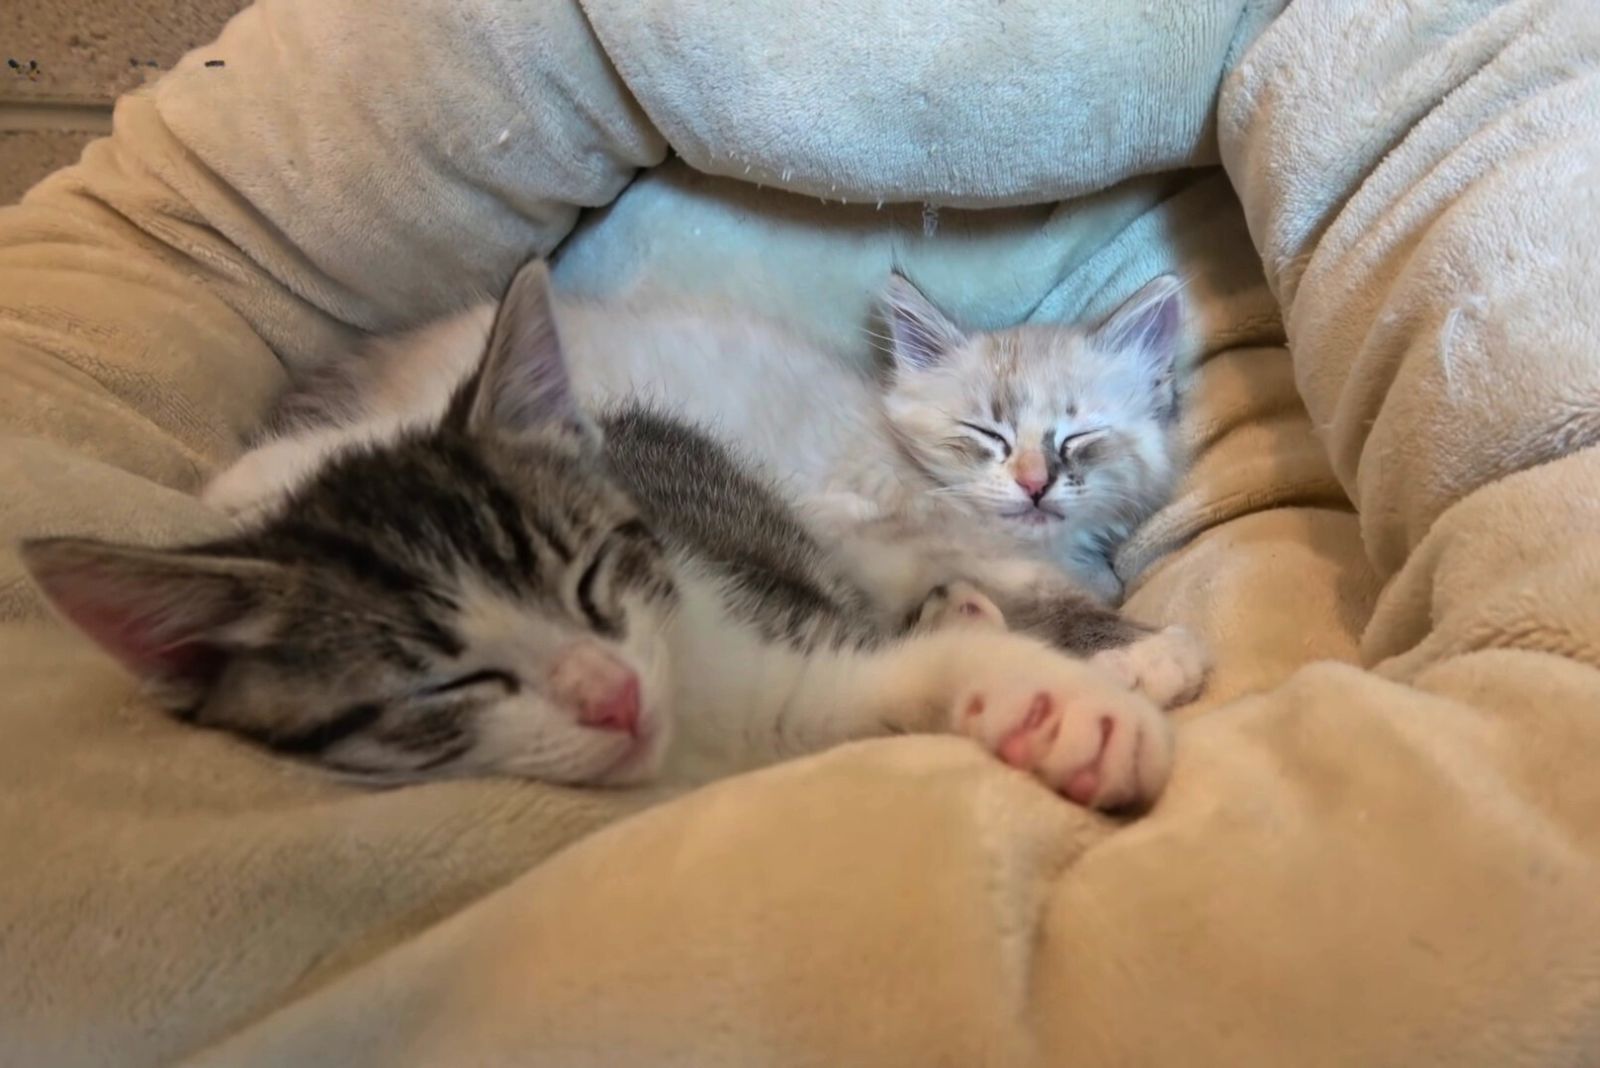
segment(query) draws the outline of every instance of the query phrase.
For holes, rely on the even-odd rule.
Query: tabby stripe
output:
[[[291,754],[315,755],[371,727],[380,719],[384,711],[384,706],[374,701],[351,706],[322,723],[297,731],[282,734],[251,730],[248,736],[278,751]]]
[[[631,539],[644,540],[654,544],[656,539],[645,523],[640,518],[633,518],[618,525],[612,533],[616,536]]]
[[[446,623],[423,614],[421,606],[416,606],[419,614],[415,636],[439,652],[450,657],[460,656],[467,648],[462,638]],[[414,671],[425,670],[425,665],[418,661]],[[446,602],[454,607],[453,601]]]
[[[496,483],[492,483],[484,488],[489,512],[512,549],[517,569],[523,579],[533,579],[539,572],[538,557],[525,529],[521,512],[512,496]]]
[[[574,552],[570,546],[555,530],[544,523],[539,515],[531,513],[525,516],[526,524],[551,551],[555,555],[562,566],[568,566],[574,561]]]
[[[280,531],[283,537],[300,543],[340,565],[358,578],[374,581],[392,592],[408,594],[428,593],[428,584],[414,573],[379,554],[368,545],[337,532],[290,521],[284,524]]]
[[[440,441],[434,469],[426,472],[416,490],[428,499],[418,499],[419,511],[431,516],[437,540],[450,552],[471,563],[502,586],[515,591],[525,588],[537,565],[513,504],[469,444],[447,439]]]

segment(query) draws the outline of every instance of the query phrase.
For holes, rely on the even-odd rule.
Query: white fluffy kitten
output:
[[[1108,553],[1170,497],[1182,467],[1174,363],[1181,317],[1179,282],[1166,274],[1147,284],[1096,329],[1056,325],[1024,325],[993,332],[963,333],[903,277],[894,275],[883,297],[893,363],[882,404],[903,452],[932,485],[939,509],[996,529],[1018,546],[1061,564],[1102,598],[1116,599],[1122,586],[1109,569]]]

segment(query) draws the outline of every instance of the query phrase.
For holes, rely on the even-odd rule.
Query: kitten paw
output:
[[[1015,661],[1001,656],[958,696],[954,711],[957,732],[972,738],[1010,766],[1030,772],[1043,783],[1077,804],[1103,810],[1149,805],[1166,785],[1172,765],[1173,734],[1166,717],[1150,700],[1088,664],[1033,648]]]
[[[913,629],[925,632],[950,628],[967,627],[1000,630],[1007,630],[1005,616],[995,603],[975,586],[962,581],[955,581],[933,588],[916,613]]]
[[[1129,687],[1137,690],[1162,707],[1169,709],[1192,701],[1200,694],[1211,666],[1211,657],[1208,649],[1201,641],[1181,627],[1170,626],[1126,646],[1102,651],[1091,658],[1092,663],[1106,670]]]

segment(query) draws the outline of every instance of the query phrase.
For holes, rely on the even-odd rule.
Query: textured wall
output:
[[[118,94],[140,85],[173,64],[186,51],[212,39],[231,15],[247,4],[245,0],[0,0],[0,81],[0,204],[11,203],[44,174],[74,161],[86,141],[109,130],[110,105]]]

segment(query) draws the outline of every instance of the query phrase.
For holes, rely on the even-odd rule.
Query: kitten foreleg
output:
[[[1074,802],[1101,809],[1147,804],[1162,790],[1171,768],[1172,730],[1158,708],[1145,696],[1127,688],[1098,666],[1065,657],[1026,636],[956,625],[930,633],[916,633],[881,650],[813,656],[788,698],[772,739],[788,756],[886,732],[957,733],[970,737],[1007,764],[1030,773]]]
[[[1007,629],[1007,621],[998,606],[983,592],[969,583],[957,581],[935,587],[915,612],[908,629],[920,632],[929,632],[949,628],[979,628],[1003,631]]]

